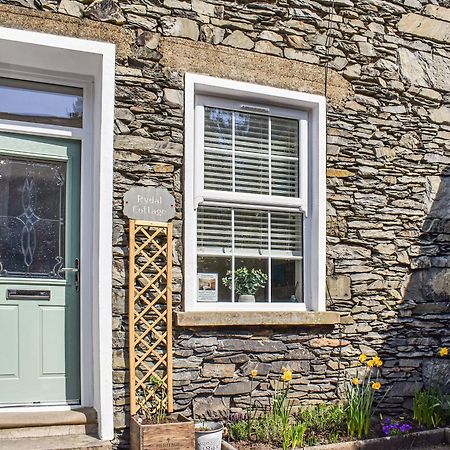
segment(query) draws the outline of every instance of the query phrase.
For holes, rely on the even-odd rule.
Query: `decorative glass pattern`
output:
[[[66,179],[66,163],[17,158],[13,157],[0,155],[0,277],[63,279],[65,274],[59,271],[64,265],[65,245],[65,201]]]

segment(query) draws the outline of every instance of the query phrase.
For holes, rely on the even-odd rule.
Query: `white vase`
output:
[[[238,302],[247,303],[254,303],[255,301],[255,296],[253,295],[245,294],[241,294],[240,296],[239,294]]]

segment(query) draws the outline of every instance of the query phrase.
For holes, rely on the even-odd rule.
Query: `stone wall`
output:
[[[182,308],[182,250],[183,72],[190,71],[323,94],[328,96],[328,248],[328,307],[346,316],[341,326],[317,328],[263,328],[175,330],[175,409],[190,415],[223,415],[247,406],[250,371],[257,366],[259,374],[255,396],[266,402],[270,379],[277,377],[283,364],[295,371],[294,393],[301,403],[336,399],[341,381],[350,375],[359,352],[377,353],[384,359],[383,383],[392,388],[385,402],[392,412],[410,406],[411,394],[429,375],[430,360],[440,345],[450,345],[448,326],[450,318],[450,95],[450,10],[445,0],[279,0],[243,1],[117,0],[13,0],[0,7],[2,25],[67,34],[117,43],[114,203],[114,264],[113,273],[114,387],[116,444],[126,449],[128,410],[126,284],[127,230],[122,211],[122,194],[130,185],[165,186],[175,194],[178,214],[175,220],[174,295],[177,308]]]

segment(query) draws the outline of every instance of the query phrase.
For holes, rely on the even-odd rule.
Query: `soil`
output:
[[[233,442],[232,445],[239,450],[279,450],[280,448],[269,444],[249,443],[244,441],[242,442]],[[450,444],[443,444],[441,445],[430,446],[424,447],[414,447],[410,450],[450,450]]]
[[[269,444],[253,443],[243,441],[241,442],[233,442],[232,445],[239,450],[279,450],[279,447],[273,446]]]

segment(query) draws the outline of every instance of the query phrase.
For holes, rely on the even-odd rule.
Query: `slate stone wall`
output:
[[[110,41],[118,43],[116,78],[113,307],[115,425],[118,445],[126,449],[128,400],[126,286],[127,228],[122,212],[122,193],[131,185],[167,187],[176,196],[174,290],[177,309],[182,303],[182,264],[183,73],[189,71],[328,95],[327,223],[328,308],[343,313],[343,324],[334,327],[306,328],[176,330],[174,368],[175,408],[186,414],[221,416],[247,407],[249,387],[248,373],[255,367],[259,372],[255,397],[266,402],[271,379],[277,377],[283,365],[294,369],[293,395],[302,403],[336,399],[343,381],[353,374],[358,353],[379,354],[384,360],[382,385],[392,387],[384,403],[391,413],[410,407],[412,393],[429,378],[432,356],[440,345],[450,345],[450,193],[450,9],[447,1],[405,0],[282,0],[278,1],[178,0],[85,0],[8,0],[0,9],[2,25]]]

